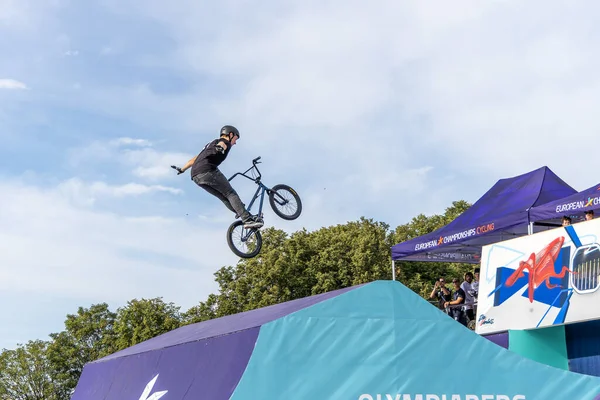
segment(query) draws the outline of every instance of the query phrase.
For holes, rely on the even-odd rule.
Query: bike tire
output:
[[[260,253],[262,246],[262,236],[259,230],[255,228],[250,228],[245,230],[251,231],[251,235],[255,235],[254,236],[256,240],[256,245],[254,250],[247,252],[239,249],[235,244],[233,239],[235,228],[241,227],[242,231],[244,230],[242,221],[239,220],[232,223],[229,227],[227,233],[227,241],[228,245],[233,253],[242,258],[251,258],[255,257]]]
[[[293,220],[297,219],[300,215],[302,211],[302,203],[300,197],[294,189],[287,185],[283,184],[277,184],[270,189],[269,196],[269,202],[272,208],[276,215],[283,219],[288,220]],[[283,196],[278,192],[286,192],[290,193],[297,204],[297,210],[293,214],[285,213],[281,211],[277,208],[277,201],[280,200],[280,196]]]

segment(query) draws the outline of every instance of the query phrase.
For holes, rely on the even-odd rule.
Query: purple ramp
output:
[[[500,346],[506,349],[508,349],[509,341],[509,336],[507,332],[503,332],[505,333],[500,333],[482,336],[483,337]]]
[[[154,350],[239,331],[259,326],[318,303],[362,286],[358,285],[350,287],[274,305],[198,323],[184,326],[120,351],[96,361],[100,362],[116,358]]]
[[[87,364],[71,400],[115,400],[149,398],[155,393],[155,399],[162,397],[157,392],[167,391],[164,395],[164,399],[193,400],[200,399],[223,400],[229,399],[244,372],[258,335],[259,328],[253,328],[237,333],[203,340],[128,357],[117,358],[110,361]],[[150,384],[149,390],[144,393],[145,387]],[[141,396],[146,392],[146,397]]]
[[[148,399],[157,400],[164,395],[164,400],[204,399],[219,400],[228,400],[246,367],[249,358],[253,350],[260,326],[362,286],[358,285],[346,288],[203,322],[184,326],[88,364],[84,368],[72,400]],[[160,391],[169,391],[163,395]]]

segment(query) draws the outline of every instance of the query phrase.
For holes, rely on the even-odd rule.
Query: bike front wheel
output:
[[[286,220],[294,220],[299,217],[302,211],[302,203],[300,198],[296,191],[288,185],[282,184],[277,184],[270,189],[269,196],[269,202],[276,215]]]
[[[232,223],[228,229],[227,234],[227,243],[233,253],[242,258],[253,258],[259,254],[262,246],[262,236],[259,230],[255,228],[245,228],[242,221],[239,220]]]

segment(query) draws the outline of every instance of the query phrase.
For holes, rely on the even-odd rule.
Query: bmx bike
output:
[[[256,200],[260,198],[257,215],[262,219],[265,193],[267,194],[270,205],[276,215],[285,220],[294,220],[298,218],[302,211],[302,203],[300,197],[294,189],[285,184],[277,184],[272,187],[266,186],[261,180],[262,176],[257,166],[260,162],[260,156],[252,160],[253,166],[249,168],[245,171],[236,173],[228,179],[230,181],[239,175],[255,182],[258,186],[247,208],[249,213]],[[233,253],[242,258],[252,258],[258,255],[262,247],[262,237],[259,228],[246,228],[241,220],[232,223],[227,230],[227,243]],[[296,202],[296,207],[290,211],[286,208]],[[251,177],[247,174],[252,171]],[[283,209],[278,208],[279,205]]]

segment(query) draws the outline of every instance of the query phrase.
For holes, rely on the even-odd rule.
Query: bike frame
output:
[[[261,157],[260,156],[252,160],[253,166],[249,168],[245,171],[236,173],[227,180],[230,181],[237,176],[240,175],[256,183],[258,187],[251,200],[248,206],[248,211],[250,211],[254,203],[260,195],[260,200],[258,213],[262,216],[262,212],[264,201],[265,192],[270,193],[272,189],[268,187],[261,182],[261,174],[257,166]],[[245,174],[253,169],[257,169],[258,177],[254,178]]]

